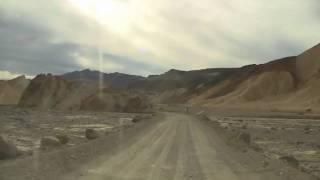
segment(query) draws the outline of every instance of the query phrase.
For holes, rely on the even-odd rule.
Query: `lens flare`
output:
[[[101,25],[114,32],[126,32],[130,26],[131,22],[133,22],[133,18],[135,17],[136,13],[133,3],[130,1],[105,0],[69,0],[70,3],[75,7],[82,13],[91,18],[92,18]]]

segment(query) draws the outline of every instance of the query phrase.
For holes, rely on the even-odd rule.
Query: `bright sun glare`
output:
[[[96,20],[100,24],[113,31],[119,33],[127,31],[133,19],[136,15],[134,6],[132,1],[109,0],[69,0],[69,2],[83,13],[88,16]]]

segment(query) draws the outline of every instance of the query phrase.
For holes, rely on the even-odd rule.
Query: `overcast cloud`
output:
[[[320,4],[318,0],[279,0],[275,1],[255,0],[179,0],[175,1],[167,0],[156,1],[152,0],[53,0],[49,1],[33,0],[24,1],[18,0],[0,0],[0,78],[8,78],[20,74],[31,76],[44,72],[58,74],[88,68],[109,72],[119,72],[142,75],[157,74],[173,68],[185,70],[220,67],[233,67],[256,63],[264,63],[271,60],[288,56],[296,55],[320,42]]]

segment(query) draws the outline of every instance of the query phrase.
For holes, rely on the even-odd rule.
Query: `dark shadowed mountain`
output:
[[[136,82],[130,85],[130,88],[135,89],[154,91],[162,91],[176,89],[180,88],[193,89],[200,89],[209,86],[213,85],[218,82],[226,78],[234,72],[238,68],[215,68],[211,69],[208,69],[188,71],[182,71],[174,69],[170,70],[164,74],[158,75],[151,75],[145,79]]]
[[[128,85],[133,83],[137,81],[145,79],[145,78],[141,76],[131,75],[120,73],[103,73],[98,71],[94,71],[89,69],[84,69],[86,70],[72,72],[61,75],[61,77],[68,80],[75,81],[93,81],[97,82],[101,81],[104,85],[105,86],[109,86],[115,89],[125,89],[129,86]]]
[[[152,75],[145,79],[136,82],[128,87],[132,90],[135,90],[149,92],[153,94],[151,99],[153,99],[155,103],[179,103],[188,101],[191,97],[201,93],[208,89],[210,87],[225,79],[234,73],[238,68],[214,68],[212,69],[208,69],[188,71],[182,71],[173,69],[163,74],[159,75]]]

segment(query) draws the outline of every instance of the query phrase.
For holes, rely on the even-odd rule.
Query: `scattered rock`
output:
[[[243,153],[247,153],[249,151],[247,149],[243,149],[242,152]]]
[[[275,127],[274,127],[269,128],[273,131],[276,131],[279,130]]]
[[[310,130],[309,131],[305,131],[305,134],[309,134],[313,132]]]
[[[263,149],[256,144],[253,143],[251,146],[252,149],[256,152],[263,152]]]
[[[223,129],[229,129],[229,124],[225,123],[222,123],[221,126]]]
[[[34,155],[34,152],[31,148],[30,150],[24,151],[22,153],[23,155],[30,156]]]
[[[86,129],[85,134],[86,138],[89,140],[97,139],[99,136],[99,135],[98,131],[97,131],[93,129]]]
[[[295,157],[291,156],[283,156],[278,159],[285,161],[288,165],[289,165],[293,167],[298,168],[299,166],[299,162]]]
[[[305,126],[304,130],[305,132],[303,133],[307,134],[310,134],[312,131],[311,125],[306,125],[308,126]]]
[[[311,129],[311,127],[309,125],[305,127],[304,130],[306,131],[310,131]]]
[[[278,174],[279,176],[283,176],[284,174],[283,170],[282,172],[281,170]]]
[[[133,123],[137,123],[141,121],[142,118],[139,116],[135,116],[132,120]]]
[[[251,135],[248,133],[243,132],[239,134],[238,139],[249,145],[251,142]]]
[[[296,144],[299,145],[303,145],[305,143],[301,141],[297,141]]]
[[[62,145],[60,141],[57,137],[49,136],[47,137],[43,137],[40,142],[40,145],[41,149],[45,149],[58,147]]]
[[[269,162],[265,161],[262,162],[262,167],[265,168],[267,168],[269,166]]]
[[[0,160],[6,159],[10,159],[18,157],[18,156],[22,154],[21,153],[14,144],[7,142],[0,136]]]
[[[140,112],[141,110],[145,110],[149,108],[150,105],[149,104],[147,100],[146,99],[139,96],[129,97],[126,107],[125,108],[126,113],[127,112]]]
[[[308,108],[304,111],[308,112],[312,112],[312,108]]]
[[[196,114],[197,115],[201,115],[205,113],[205,111],[201,111]]]
[[[68,143],[69,142],[69,138],[68,135],[64,134],[57,134],[56,137],[60,142],[60,143],[64,145]]]
[[[71,159],[75,160],[76,158],[76,156],[74,155],[70,155],[70,159]]]
[[[244,125],[240,128],[245,129],[249,128],[246,126],[248,125]]]
[[[209,119],[206,115],[202,114],[199,114],[201,115],[197,115],[198,119],[206,121],[210,121],[210,117]]]

